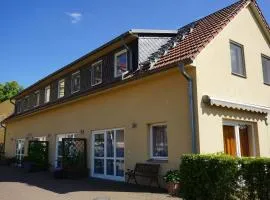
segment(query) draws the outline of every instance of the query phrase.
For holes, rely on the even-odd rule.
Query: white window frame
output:
[[[234,75],[239,76],[245,78],[247,77],[247,74],[245,60],[245,56],[244,45],[241,44],[232,40],[230,40],[230,51],[231,67],[231,73]],[[237,73],[238,72],[233,72],[232,60],[231,51],[231,46],[233,45],[239,47],[241,49],[242,63],[243,66],[240,67],[243,67],[243,74]]]
[[[269,85],[270,85],[270,76],[268,82],[266,81],[265,80],[264,76],[265,78],[264,72],[263,59],[268,60],[269,63],[270,61],[270,57],[263,54],[261,54],[262,69],[263,75],[263,80],[264,84]],[[270,72],[270,69],[269,70]]]
[[[80,91],[81,83],[80,71],[75,71],[77,72],[72,73],[71,78],[71,94],[73,94]],[[80,78],[79,81],[79,88],[77,90],[73,90],[74,85],[72,84],[74,84],[73,80],[74,76],[78,75],[78,73]]]
[[[106,175],[107,168],[105,160],[110,159],[114,160],[114,174],[116,174],[116,160],[119,160],[124,161],[124,168],[125,170],[126,163],[125,159],[126,155],[126,151],[124,154],[124,157],[117,157],[116,154],[116,131],[121,130],[125,131],[124,132],[124,151],[126,150],[126,146],[125,128],[111,128],[113,129],[109,129],[95,130],[91,131],[90,136],[92,142],[91,143],[91,155],[90,159],[91,165],[91,176],[94,177],[99,178],[112,180],[119,181],[124,181],[125,179],[125,172],[123,177],[118,176]],[[95,154],[95,135],[98,134],[104,134],[104,156],[102,157],[96,157]],[[111,131],[115,132],[114,133],[114,156],[112,157],[107,157],[107,141],[107,133]],[[94,160],[95,158],[102,159],[104,159],[104,173],[102,174],[95,174],[94,171]]]
[[[120,75],[118,75],[117,72],[117,57],[122,54],[126,53],[126,58],[127,72],[128,70],[128,56],[127,49],[124,49],[120,51],[116,53],[115,52],[114,59],[114,76],[115,78],[120,77],[122,76]]]
[[[103,80],[102,81],[103,76],[102,71],[103,60],[100,60],[96,62],[91,65],[91,86],[95,86],[101,84]],[[93,76],[94,66],[95,68],[97,64],[98,65],[101,64],[101,81],[97,83],[93,83],[93,82],[94,76],[93,78],[94,74]]]
[[[19,157],[20,162],[21,162],[25,155],[25,151],[26,151],[25,147],[26,147],[25,143],[25,139],[23,138],[18,138],[20,139],[16,139],[15,144],[15,156],[17,160]],[[23,155],[20,149],[20,152],[17,148],[17,144],[18,142],[23,144],[24,151]],[[21,165],[20,163],[19,165]]]
[[[44,92],[44,103],[46,103],[50,102],[51,89],[50,85],[49,85],[45,87]],[[47,98],[47,91],[49,91],[49,95],[47,100]]]
[[[65,79],[62,79],[58,81],[58,99],[61,98],[63,98],[65,95]],[[63,96],[60,96],[60,83],[63,82],[64,82],[64,92]]]
[[[78,133],[68,133],[64,134],[57,134],[55,138],[55,151],[56,149],[55,154],[55,168],[57,168],[57,163],[58,165],[57,161],[58,163],[58,158],[62,157],[63,156],[59,156],[58,153],[58,143],[59,139],[68,138],[76,138],[76,135],[80,134]]]
[[[166,126],[167,132],[166,131],[167,137],[167,142],[168,144],[168,127],[167,123],[154,123],[156,124],[151,124],[150,127],[150,158],[154,160],[168,160],[169,153],[169,149],[168,148],[168,153],[167,157],[154,156],[153,153],[153,127],[158,126]],[[169,146],[167,143],[168,146],[169,148]]]
[[[234,131],[236,144],[236,149],[237,157],[242,157],[241,155],[241,151],[240,136],[239,129],[240,125],[246,125],[251,127],[252,147],[254,148],[251,151],[251,156],[255,156],[257,155],[256,148],[256,142],[255,131],[254,124],[250,122],[235,121],[225,120],[223,122],[223,126],[232,126],[234,127]],[[224,141],[223,142],[224,144]]]
[[[40,91],[39,90],[35,92],[34,95],[34,96],[37,95],[37,99],[35,99],[34,106],[34,107],[38,107],[40,104]]]

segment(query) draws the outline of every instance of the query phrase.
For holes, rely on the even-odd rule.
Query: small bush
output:
[[[31,141],[30,140],[28,152],[28,156],[24,158],[24,161],[27,162],[33,162],[37,168],[44,169],[44,170],[48,168],[49,167],[48,154],[48,144],[47,142]]]
[[[203,200],[216,199],[214,200],[228,199],[226,200],[233,199],[237,196],[237,183],[239,175],[238,164],[234,158],[226,155],[183,155],[180,170],[181,192],[184,198],[188,200],[195,200],[199,199]]]
[[[169,170],[164,177],[163,176],[165,182],[168,183],[180,183],[180,171],[178,170]]]

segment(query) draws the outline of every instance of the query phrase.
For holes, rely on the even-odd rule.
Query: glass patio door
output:
[[[18,165],[20,166],[22,161],[24,157],[25,145],[25,139],[17,139],[16,142],[16,153],[15,151],[17,162],[18,160]]]
[[[93,132],[92,137],[92,172],[92,176],[97,177],[115,180],[124,180],[124,129],[110,129],[112,130],[97,131]]]

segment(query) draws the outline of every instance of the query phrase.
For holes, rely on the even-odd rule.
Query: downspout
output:
[[[15,107],[15,104],[12,100],[12,98],[9,99],[9,100],[11,104],[13,104]]]
[[[197,146],[196,129],[195,117],[194,100],[193,84],[193,80],[192,78],[188,73],[185,68],[185,65],[182,63],[180,63],[179,66],[178,66],[181,73],[185,78],[188,82],[188,89],[189,107],[190,123],[192,135],[192,153],[196,154],[197,152]]]

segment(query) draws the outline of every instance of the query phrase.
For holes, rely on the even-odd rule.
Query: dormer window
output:
[[[34,94],[34,107],[35,107],[39,106],[40,100],[40,92],[38,91],[37,90]]]
[[[74,93],[80,91],[80,71],[78,71],[72,74],[71,83],[71,93]]]
[[[127,50],[125,49],[115,54],[114,72],[114,76],[117,77],[122,76],[123,73],[127,71],[128,71],[127,58]]]
[[[29,96],[26,96],[24,100],[23,101],[23,110],[25,111],[29,109]]]
[[[58,83],[58,98],[60,98],[64,97],[65,93],[65,79],[61,79]]]
[[[99,61],[97,62],[93,64],[92,63],[91,70],[91,85],[94,86],[99,84],[102,83],[102,61]]]
[[[44,102],[47,103],[50,101],[50,85],[45,88]]]

